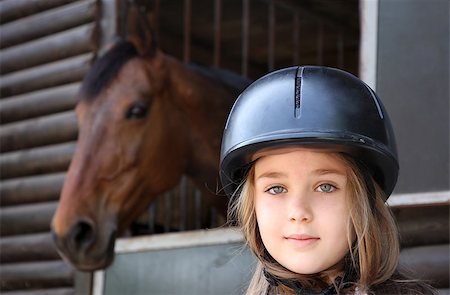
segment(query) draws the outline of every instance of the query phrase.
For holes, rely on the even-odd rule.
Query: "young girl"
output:
[[[398,271],[399,249],[398,235],[395,222],[385,202],[394,189],[398,174],[398,162],[394,136],[389,118],[380,100],[368,86],[351,74],[332,68],[308,66],[287,68],[266,75],[249,86],[239,97],[229,115],[223,137],[221,156],[221,179],[225,192],[231,197],[229,217],[241,227],[248,245],[259,261],[247,294],[435,294],[434,290],[424,283],[408,279]]]

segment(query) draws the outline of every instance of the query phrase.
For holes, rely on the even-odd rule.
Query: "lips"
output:
[[[293,235],[286,236],[285,239],[290,242],[297,246],[302,246],[300,247],[307,246],[314,244],[320,240],[320,238],[315,236],[313,236],[306,234],[291,234]]]

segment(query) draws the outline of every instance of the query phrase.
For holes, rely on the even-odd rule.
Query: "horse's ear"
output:
[[[135,4],[133,5],[129,5],[127,21],[127,38],[136,48],[141,55],[146,56],[154,56],[158,50],[156,37],[150,23],[150,17],[147,9],[143,6]]]

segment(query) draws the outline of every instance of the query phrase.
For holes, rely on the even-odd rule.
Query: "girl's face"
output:
[[[348,195],[347,182],[347,167],[344,161],[332,153],[328,153],[318,150],[299,148],[287,148],[273,150],[259,154],[254,168],[255,198],[255,209],[260,234],[265,247],[276,261],[293,272],[301,274],[314,274],[325,270],[341,261],[349,249],[347,240],[348,232],[349,211],[345,201]]]

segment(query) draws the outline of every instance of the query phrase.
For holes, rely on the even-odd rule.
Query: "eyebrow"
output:
[[[256,179],[257,180],[264,178],[287,178],[287,174],[280,172],[268,171],[258,176]]]
[[[334,174],[342,176],[346,176],[348,175],[344,172],[339,170],[331,169],[318,169],[312,172],[315,174],[320,175]]]

